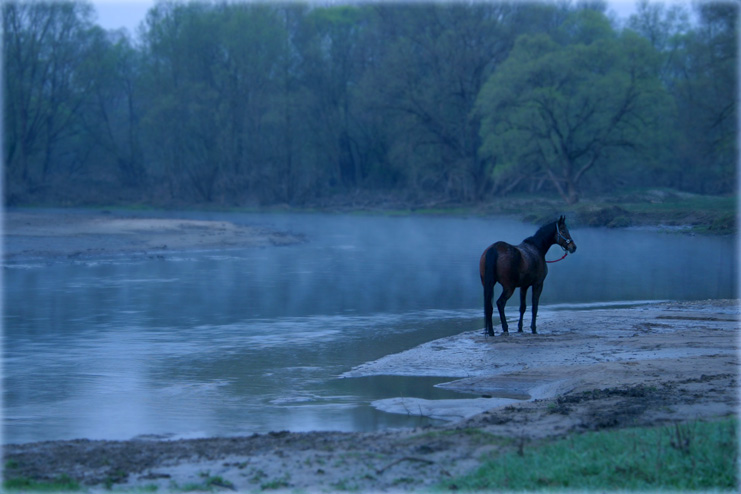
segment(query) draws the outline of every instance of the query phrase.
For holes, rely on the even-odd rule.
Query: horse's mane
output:
[[[539,248],[544,248],[551,238],[553,238],[553,233],[556,227],[557,221],[554,221],[539,228],[533,236],[529,237],[524,240],[525,243],[529,243]]]

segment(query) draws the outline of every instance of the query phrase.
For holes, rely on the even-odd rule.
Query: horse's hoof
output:
[[[536,329],[532,329],[532,334],[538,334],[537,330]]]
[[[519,330],[518,328],[518,333],[522,333],[523,331],[523,330],[521,327]]]

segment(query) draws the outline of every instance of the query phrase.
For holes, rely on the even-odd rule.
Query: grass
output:
[[[276,490],[283,489],[287,488],[291,486],[290,481],[290,474],[286,473],[286,474],[276,479],[266,482],[260,484],[261,490]]]
[[[33,480],[23,477],[8,479],[3,480],[3,491],[21,491],[44,492],[52,492],[79,491],[81,488],[79,483],[67,475],[63,475],[56,479],[51,481],[41,481]]]
[[[226,480],[219,476],[211,476],[209,472],[202,472],[198,475],[205,480],[201,482],[193,482],[180,485],[175,482],[171,482],[170,487],[170,491],[185,492],[214,492],[212,491],[227,489],[234,490],[234,486],[232,482]]]
[[[426,431],[408,438],[407,441],[416,441],[420,439],[426,439],[433,440],[442,438],[444,439],[448,438],[454,440],[458,437],[464,436],[476,444],[489,444],[503,446],[512,444],[514,441],[513,439],[493,434],[474,427],[468,427],[459,429],[446,429]]]
[[[648,212],[659,211],[672,212],[703,211],[735,211],[737,207],[738,201],[736,196],[719,196],[697,195],[686,194],[682,196],[672,195],[671,191],[664,192],[669,196],[665,199],[652,201],[641,200],[627,201],[625,204],[625,208],[635,212]]]
[[[382,214],[388,216],[406,216],[412,214],[434,216],[474,216],[503,215],[512,216],[533,224],[541,224],[551,221],[561,214],[566,214],[575,226],[611,227],[648,226],[666,225],[687,227],[684,231],[688,233],[715,234],[731,234],[737,231],[736,218],[738,202],[736,195],[712,196],[685,193],[668,189],[638,189],[604,196],[585,197],[576,204],[568,205],[556,196],[529,194],[515,194],[494,199],[482,204],[455,205],[427,208],[395,209],[366,211],[361,209],[356,214]]]
[[[646,202],[633,202],[620,205],[630,213],[639,216],[646,216],[651,221],[662,220],[670,224],[686,222],[692,226],[695,233],[732,233],[737,230],[736,219],[738,203],[736,196],[696,196],[669,199],[658,203]]]
[[[474,473],[443,483],[442,488],[461,490],[538,490],[551,489],[694,490],[707,489],[736,490],[738,486],[737,470],[738,458],[738,423],[736,418],[711,423],[695,422],[688,424],[649,428],[638,428],[587,433],[535,445],[489,458]]]

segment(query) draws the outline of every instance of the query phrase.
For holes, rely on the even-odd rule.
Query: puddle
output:
[[[448,389],[442,386],[456,379],[455,377],[423,376],[378,375],[358,377],[340,378],[328,384],[329,389],[340,395],[351,395],[369,401],[374,401],[387,398],[415,398],[429,400],[436,400],[470,398],[469,393]]]
[[[479,393],[473,388],[457,385],[460,379],[453,377],[386,375],[374,375],[358,377],[343,377],[330,385],[337,392],[344,392],[367,399],[375,410],[396,415],[424,418],[440,421],[448,421],[465,419],[489,409],[532,399],[527,390],[543,386],[542,382],[514,380],[497,387],[487,387],[486,393]]]

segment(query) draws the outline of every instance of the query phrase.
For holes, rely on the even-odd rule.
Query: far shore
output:
[[[299,206],[278,204],[261,207],[245,207],[222,205],[182,205],[182,211],[289,212],[313,212],[392,215],[488,216],[510,217],[521,221],[541,225],[565,213],[572,227],[637,228],[680,234],[729,235],[738,233],[738,199],[736,195],[721,196],[699,195],[668,189],[645,189],[583,198],[577,204],[567,205],[560,198],[539,194],[511,195],[474,203],[462,203],[432,200],[411,202],[389,194],[361,193],[329,197]],[[176,247],[195,248],[204,245],[208,248],[226,247],[246,241],[251,245],[281,245],[303,240],[288,232],[272,232],[258,231],[226,232],[222,225],[211,225],[219,235],[193,245],[193,238],[186,240],[186,245],[179,244],[173,231],[158,245],[159,239],[152,237],[148,247],[154,251],[166,244],[171,249]],[[154,204],[131,209],[131,205],[121,204],[105,207],[80,204],[71,209],[57,208],[49,224],[54,224],[59,215],[63,216],[60,228],[80,211],[111,217],[139,217],[139,209],[155,217],[160,210],[166,215],[178,210],[176,205]],[[13,218],[27,213],[41,220],[49,209],[25,207],[6,209],[5,235],[24,225]],[[132,225],[127,225],[127,233],[133,233]],[[143,247],[130,245],[129,250]]]

